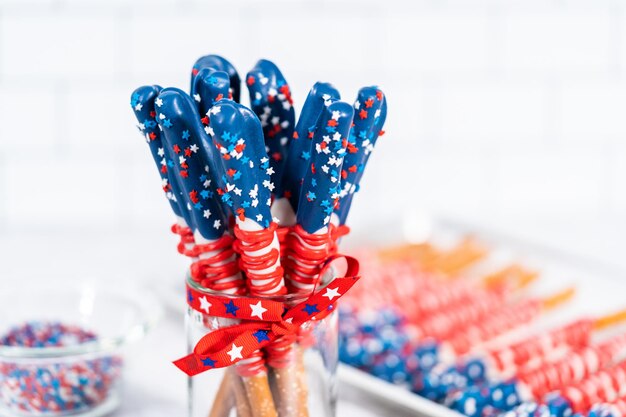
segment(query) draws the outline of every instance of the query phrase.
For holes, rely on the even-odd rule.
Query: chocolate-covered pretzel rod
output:
[[[365,167],[377,141],[378,137],[382,135],[387,112],[386,98],[381,90],[374,86],[361,88],[354,104],[354,125],[349,136],[348,150],[346,155],[342,172],[342,197],[335,212],[338,224],[345,224],[353,199],[354,193],[359,190],[359,186]]]
[[[201,70],[206,68],[218,71],[222,71],[227,73],[229,78],[229,96],[224,98],[229,98],[237,102],[240,102],[241,80],[234,66],[229,61],[222,57],[217,55],[208,55],[200,58],[195,62],[192,69],[191,84],[191,94],[193,97],[197,93],[195,90],[195,78]]]
[[[297,212],[297,225],[290,236],[289,262],[286,271],[286,282],[290,292],[305,294],[310,293],[318,283],[320,267],[329,255],[330,243],[330,227],[331,216],[339,196],[340,188],[340,173],[346,151],[347,138],[354,114],[351,106],[344,102],[336,101],[323,108],[317,122],[312,143],[311,153],[303,180]]]
[[[264,144],[260,122],[250,110],[230,100],[221,100],[209,112],[209,132],[220,154],[221,160],[220,193],[223,203],[230,207],[235,214],[236,223],[235,234],[239,240],[236,242],[241,258],[241,265],[248,278],[248,288],[251,295],[260,296],[276,295],[284,293],[283,272],[280,264],[278,239],[275,231],[276,225],[272,221],[270,212],[272,184],[268,171],[270,167]],[[254,412],[258,412],[258,416],[276,416],[276,410],[267,379],[267,375],[261,352],[256,355],[237,364],[238,372],[245,377],[244,382]]]
[[[340,98],[339,92],[329,83],[317,82],[310,90],[299,117],[289,145],[282,181],[283,198],[274,202],[274,208],[282,214],[282,226],[293,226],[296,222],[295,215],[299,202],[303,179],[310,161],[313,138],[317,122],[324,108]]]
[[[270,166],[273,171],[271,178],[275,185],[273,193],[277,198],[282,197],[282,179],[288,146],[293,134],[295,126],[295,115],[290,88],[285,78],[276,65],[272,61],[262,59],[258,61],[254,67],[246,76],[246,84],[249,91],[251,108],[258,117],[261,123],[267,153],[270,159]]]
[[[143,86],[136,89],[131,96],[131,106],[137,119],[140,132],[144,135],[154,161],[159,171],[162,183],[162,188],[174,214],[185,223],[189,222],[190,216],[179,198],[181,194],[177,183],[174,179],[170,169],[173,164],[162,144],[161,133],[156,120],[155,101],[161,90],[160,86],[155,85],[153,86]]]

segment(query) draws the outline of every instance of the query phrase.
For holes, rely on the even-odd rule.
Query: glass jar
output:
[[[264,348],[256,358],[245,359],[227,368],[213,369],[188,378],[188,417],[225,417],[229,416],[250,417],[305,417],[335,417],[337,393],[336,373],[338,362],[338,317],[335,306],[330,314],[318,320],[306,322],[295,337],[284,336]],[[232,319],[210,316],[188,306],[186,318],[187,349],[192,352],[197,342],[206,334],[238,323]],[[202,294],[234,299],[238,296],[214,292],[200,286],[189,277],[187,281],[190,288]],[[306,297],[287,296],[267,298],[284,304],[288,307],[304,302]]]

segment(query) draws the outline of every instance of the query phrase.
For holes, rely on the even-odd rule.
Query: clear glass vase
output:
[[[334,307],[333,312],[321,319],[305,323],[297,336],[280,338],[259,352],[257,359],[245,360],[227,368],[213,369],[188,378],[188,417],[225,417],[229,416],[250,417],[335,417],[337,390],[336,373],[338,362],[338,316]],[[237,324],[233,319],[212,316],[188,307],[186,318],[187,349],[192,352],[197,342],[208,333]],[[201,293],[228,298],[237,298],[238,296],[214,292],[200,286],[189,277],[186,281],[190,287]],[[289,306],[296,305],[306,299],[287,295],[270,299]]]

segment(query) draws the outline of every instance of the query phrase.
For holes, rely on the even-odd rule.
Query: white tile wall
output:
[[[274,59],[290,81],[298,108],[313,81],[333,81],[350,102],[361,85],[377,83],[387,92],[390,112],[386,134],[380,142],[351,216],[353,226],[367,226],[378,216],[392,216],[418,208],[465,216],[575,215],[597,217],[626,210],[626,7],[620,0],[550,0],[546,1],[492,0],[385,0],[213,1],[201,0],[0,0],[0,234],[26,229],[143,230],[167,227],[170,218],[148,150],[136,131],[128,102],[133,87],[150,83],[187,87],[191,63],[206,52],[224,54],[244,73],[261,57]]]

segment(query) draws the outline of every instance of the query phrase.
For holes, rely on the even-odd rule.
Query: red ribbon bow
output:
[[[211,316],[245,320],[239,324],[218,329],[203,336],[196,345],[192,353],[173,362],[180,369],[188,375],[193,376],[208,370],[230,366],[249,357],[255,352],[274,341],[277,337],[287,335],[296,335],[303,324],[309,321],[321,319],[333,311],[336,300],[345,294],[358,280],[358,261],[351,257],[338,255],[330,258],[319,275],[324,276],[332,261],[343,257],[347,262],[346,277],[336,278],[323,288],[314,292],[304,301],[290,308],[286,307],[284,303],[269,299],[241,297],[231,298],[203,293],[188,287],[187,300],[190,308]]]

